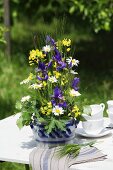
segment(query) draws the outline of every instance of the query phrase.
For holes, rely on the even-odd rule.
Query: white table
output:
[[[5,161],[10,162],[21,163],[27,165],[29,164],[29,155],[32,150],[37,146],[37,142],[33,140],[33,134],[31,129],[29,128],[31,127],[25,127],[20,130],[17,126],[16,123],[16,121],[19,116],[19,114],[16,114],[18,115],[8,117],[8,118],[1,120],[0,121],[0,161]],[[90,170],[88,169],[95,170],[103,170],[108,168],[109,170],[113,170],[113,139],[112,134],[98,139],[98,142],[94,145],[98,148],[104,153],[107,154],[107,159],[101,162],[101,161],[96,162],[84,163],[76,165],[71,166],[70,170]],[[109,124],[109,120],[107,119],[106,118],[106,123]],[[26,169],[28,169],[28,166],[26,166]],[[86,140],[85,138],[81,140]],[[112,131],[113,133],[113,130],[111,130]]]

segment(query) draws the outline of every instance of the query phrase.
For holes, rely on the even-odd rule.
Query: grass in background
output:
[[[28,73],[28,67],[25,61],[24,60],[25,57],[21,55],[19,56],[17,55],[12,61],[8,61],[6,57],[1,51],[0,54],[0,61],[3,61],[1,62],[0,63],[0,119],[4,118],[12,114],[14,114],[15,109],[15,104],[16,100],[20,99],[21,96],[25,94],[26,94],[26,88],[20,86],[20,81],[21,81],[27,77]],[[22,58],[23,57],[22,61],[20,58]]]

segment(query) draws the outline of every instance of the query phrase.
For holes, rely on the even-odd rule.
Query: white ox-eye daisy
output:
[[[27,101],[30,101],[28,100],[32,97],[28,96],[24,96],[23,98],[22,96],[21,102],[23,103]]]
[[[26,79],[20,82],[20,85],[29,83],[30,79],[29,81],[29,78]]]
[[[79,74],[73,70],[71,70],[70,73],[76,75],[74,74]]]
[[[77,97],[81,95],[78,91],[76,91],[73,89],[71,89],[70,92],[70,96],[76,96]]]
[[[42,83],[40,84],[35,83],[31,85],[30,84],[29,88],[34,89],[38,89],[42,87],[43,86]]]
[[[68,64],[71,64],[72,62],[72,66],[75,66],[73,65],[78,66],[79,62],[79,60],[74,59],[71,57],[69,58],[66,59],[66,60]]]
[[[57,116],[64,114],[64,111],[62,107],[56,106],[52,109],[53,114]]]
[[[52,76],[48,78],[49,81],[53,83],[57,82],[58,81],[55,76]]]
[[[42,50],[42,51],[46,52],[50,52],[52,49],[50,45],[47,45],[43,47]]]

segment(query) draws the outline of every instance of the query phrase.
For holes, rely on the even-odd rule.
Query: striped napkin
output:
[[[101,161],[105,159],[106,159],[106,155],[104,155],[101,151],[94,147],[91,147],[87,146],[82,148],[79,154],[76,158],[74,158],[71,156],[65,156],[62,158],[58,158],[57,154],[56,153],[58,149],[58,147],[52,148],[51,149],[47,148],[40,148],[38,147],[33,150],[30,154],[29,158],[31,167],[32,167],[32,170],[69,170],[70,166],[74,164],[78,164],[86,162],[95,161]]]

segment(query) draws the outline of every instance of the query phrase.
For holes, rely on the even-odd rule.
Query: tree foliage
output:
[[[5,26],[0,25],[0,43],[6,43],[4,36],[4,33],[7,32],[7,28],[3,27]]]
[[[19,15],[23,15],[25,16],[34,18],[36,20],[41,17],[43,16],[45,19],[45,20],[50,21],[54,18],[52,17],[60,17],[64,14],[66,14],[69,18],[72,14],[73,19],[74,18],[78,16],[82,18],[83,20],[87,21],[91,24],[92,30],[93,28],[95,32],[97,32],[101,30],[109,31],[112,27],[113,9],[113,1],[111,0],[92,0],[88,1],[80,0],[50,0],[44,1],[46,0],[39,1],[27,0],[29,1],[23,0],[23,1],[13,0],[12,0],[14,4],[14,1],[18,4],[17,10]],[[24,10],[21,9],[24,8]],[[20,10],[21,12],[21,13],[19,12]]]
[[[87,19],[89,20],[92,26],[96,33],[97,32],[101,30],[109,31],[110,30],[112,26],[113,10],[113,1],[111,0],[92,0],[88,1],[80,0],[70,0],[69,8],[69,12],[70,14],[77,13],[82,15],[82,17],[84,20]]]
[[[76,20],[77,21],[79,26],[81,23],[79,20],[84,20],[85,23],[88,24],[90,23],[90,28],[91,28],[96,32],[100,32],[98,31],[103,30],[108,31],[112,29],[113,13],[113,0],[92,0],[88,1],[80,0],[45,0],[26,0],[21,0],[23,1],[17,0],[10,0],[11,16],[11,21],[12,25],[15,18],[17,21],[22,19],[23,18],[27,19],[29,22],[31,24],[38,21],[41,18],[43,18],[45,22],[50,22],[52,21],[54,17],[60,18],[65,14],[70,20],[70,22],[72,22],[76,24]],[[3,4],[3,0],[1,0],[0,3],[0,22],[3,22],[3,11],[4,13]],[[80,18],[78,20],[76,18]]]

